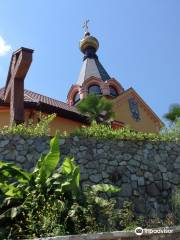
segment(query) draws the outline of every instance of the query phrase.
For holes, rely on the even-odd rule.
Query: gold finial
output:
[[[84,28],[86,34],[88,31],[88,26],[89,20],[85,20],[84,24],[83,24],[82,28]]]
[[[82,28],[83,26],[85,33],[84,31],[84,35],[83,39],[80,40],[80,49],[84,54],[86,50],[86,49],[91,48],[95,49],[96,52],[99,47],[99,43],[97,39],[95,37],[91,36],[91,35],[88,31],[88,26],[89,20],[85,20],[83,25]]]

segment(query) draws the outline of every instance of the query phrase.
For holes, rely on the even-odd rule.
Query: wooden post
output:
[[[23,123],[24,121],[24,80],[32,61],[32,57],[33,49],[21,48],[20,49],[13,53],[10,65],[7,79],[6,83],[4,96],[5,102],[6,102],[10,103],[10,125]]]
[[[11,88],[11,92],[10,109],[10,125],[12,125],[14,123],[19,124],[24,122],[24,81],[20,80],[22,79],[15,78],[12,84]]]

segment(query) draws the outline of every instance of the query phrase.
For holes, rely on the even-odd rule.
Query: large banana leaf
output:
[[[1,182],[6,179],[7,181],[10,178],[14,178],[18,180],[21,183],[25,183],[29,181],[30,179],[30,173],[20,168],[14,164],[10,163],[0,162],[0,182]]]
[[[38,161],[37,162],[35,167],[32,173],[34,175],[38,173],[39,173],[39,171],[41,167],[45,157],[47,156],[45,154],[41,154],[41,155]]]
[[[63,161],[61,169],[62,173],[68,176],[67,180],[66,182],[62,184],[62,187],[63,191],[70,190],[68,191],[72,191],[73,195],[77,195],[78,190],[79,186],[80,178],[80,168],[74,164],[74,159],[67,158]]]
[[[65,158],[62,164],[61,169],[62,173],[65,174],[72,174],[73,171],[75,166],[74,165],[73,160],[75,159]]]
[[[5,195],[9,197],[21,197],[22,193],[20,189],[13,184],[12,183],[8,184],[10,183],[0,183],[0,188],[1,190],[4,194]]]
[[[76,192],[77,192],[78,188],[79,188],[80,180],[80,170],[79,166],[76,166],[73,172],[72,179],[72,183],[73,191]]]
[[[42,154],[38,161],[37,162],[33,172],[32,171],[30,182],[30,186],[33,186],[40,182],[40,176],[41,178],[40,173],[40,169],[46,156],[45,154]]]
[[[40,162],[39,177],[39,182],[44,184],[47,179],[53,172],[56,168],[58,164],[60,159],[59,142],[59,134],[57,133],[55,137],[50,141],[50,150],[48,154],[43,158],[41,164]]]

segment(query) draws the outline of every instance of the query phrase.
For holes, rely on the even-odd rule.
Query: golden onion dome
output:
[[[91,36],[89,32],[86,32],[83,39],[81,40],[80,41],[80,48],[81,52],[85,53],[86,51],[86,49],[90,48],[94,48],[95,50],[96,51],[97,51],[99,47],[99,43],[97,39],[95,37]]]

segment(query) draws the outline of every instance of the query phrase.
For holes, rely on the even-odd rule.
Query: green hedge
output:
[[[133,140],[140,140],[161,141],[180,141],[180,125],[179,123],[172,127],[168,129],[169,128],[164,128],[162,132],[158,134],[152,133],[137,132],[127,127],[118,129],[112,129],[111,126],[107,125],[93,123],[91,126],[87,127],[82,127],[78,129],[77,129],[71,134],[74,136],[79,136],[88,138],[91,137],[98,139],[112,139]]]
[[[12,126],[5,126],[2,128],[0,128],[0,135],[17,135],[34,136],[48,136],[50,132],[49,124],[56,116],[56,114],[46,116],[42,115],[39,116],[40,120],[38,123],[34,124],[33,122],[29,122],[28,124],[22,123],[24,124],[15,125],[15,124]]]

